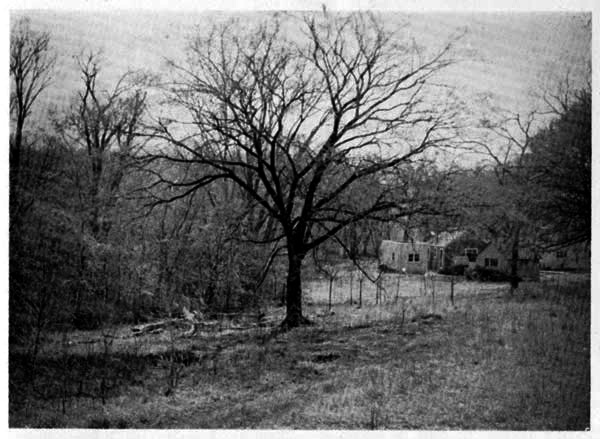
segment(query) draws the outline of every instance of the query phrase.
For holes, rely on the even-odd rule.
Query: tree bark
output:
[[[22,135],[24,123],[24,118],[18,117],[17,119],[15,132],[14,147],[12,153],[12,162],[11,162],[15,185],[16,184],[20,170],[21,164],[22,139]]]
[[[281,326],[286,329],[294,328],[311,322],[302,315],[302,300],[301,271],[303,258],[302,255],[292,249],[288,248],[288,269],[286,289],[286,316]]]
[[[510,290],[511,296],[518,288],[519,284],[518,267],[519,259],[520,231],[520,227],[517,227],[514,238],[512,247],[512,251],[510,283]]]

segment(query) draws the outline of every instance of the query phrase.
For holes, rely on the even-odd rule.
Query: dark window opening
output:
[[[485,258],[484,263],[486,268],[487,267],[497,267],[498,265],[498,259],[496,258]]]
[[[420,258],[420,255],[417,253],[409,253],[408,258],[408,262],[419,262]]]
[[[476,248],[465,248],[464,252],[467,257],[469,262],[475,262],[476,259],[478,254],[478,249]]]

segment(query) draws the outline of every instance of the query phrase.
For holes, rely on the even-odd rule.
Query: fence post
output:
[[[454,306],[454,275],[451,275],[451,285],[450,298],[452,306]]]
[[[361,276],[359,279],[359,308],[362,307],[362,290],[363,280],[364,280]]]
[[[327,310],[330,311],[331,311],[331,288],[333,284],[333,277],[329,276],[329,300]]]
[[[433,274],[429,276],[430,278],[431,285],[432,299],[432,310],[436,309],[435,308],[435,278]]]
[[[350,273],[350,305],[353,305],[353,270],[351,270]]]

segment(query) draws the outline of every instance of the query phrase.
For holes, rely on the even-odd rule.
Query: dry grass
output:
[[[433,305],[427,297],[385,304],[378,307],[370,305],[359,308],[338,304],[332,316],[316,317],[322,306],[317,304],[312,310],[316,325],[280,334],[248,334],[211,339],[177,340],[177,344],[162,340],[161,349],[124,346],[106,353],[73,351],[47,358],[39,365],[34,383],[24,381],[18,355],[10,355],[10,427],[167,428],[396,429],[465,429],[582,430],[589,426],[590,374],[589,352],[590,338],[589,279],[559,282],[554,279],[542,284],[526,284],[514,299],[497,293],[475,296],[460,294],[454,308],[443,300]],[[442,315],[442,320],[418,317],[433,310]],[[104,405],[98,394],[103,377],[105,386]],[[80,385],[86,395],[75,396]]]
[[[411,275],[391,273],[384,273],[379,280],[382,288],[379,301],[385,303],[391,303],[403,298],[435,297],[439,301],[448,300],[450,296],[451,285],[449,276],[439,275],[430,276],[426,278],[422,275]],[[360,284],[357,270],[351,276],[349,272],[344,272],[338,275],[333,283],[332,300],[333,304],[349,304],[351,299],[354,304],[358,304],[359,298]],[[305,282],[303,286],[305,302],[316,305],[325,306],[328,302],[328,281],[324,278],[316,277]],[[505,288],[503,284],[493,283],[477,283],[464,281],[459,277],[455,278],[454,292],[455,296],[473,295],[494,293]],[[365,278],[362,283],[362,305],[376,304],[376,284]],[[372,278],[376,278],[376,273],[371,273]]]

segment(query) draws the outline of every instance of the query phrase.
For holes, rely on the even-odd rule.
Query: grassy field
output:
[[[590,423],[590,277],[547,277],[540,283],[524,284],[516,296],[510,298],[506,285],[457,284],[455,306],[442,294],[433,299],[430,290],[398,299],[390,297],[378,306],[367,299],[360,309],[340,299],[327,314],[322,300],[314,296],[306,310],[316,324],[285,333],[271,332],[268,328],[184,338],[170,332],[120,343],[109,337],[96,344],[80,344],[66,339],[43,351],[34,373],[27,375],[24,355],[16,351],[10,353],[9,420],[10,427],[348,429],[459,429],[584,430]],[[308,291],[322,291],[318,285]]]

